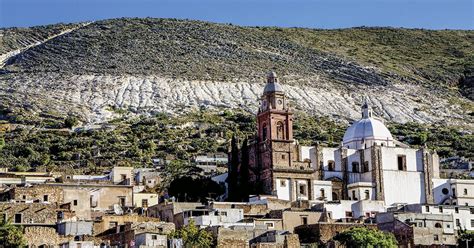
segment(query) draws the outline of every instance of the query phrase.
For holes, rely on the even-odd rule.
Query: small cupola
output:
[[[264,92],[262,93],[266,94],[276,92],[283,92],[283,90],[281,86],[278,82],[278,80],[277,76],[275,72],[272,71],[268,73],[267,78],[267,84],[265,85]]]
[[[363,119],[372,118],[373,116],[372,108],[368,101],[368,99],[366,96],[364,99],[364,102],[361,108],[362,112],[362,117]]]

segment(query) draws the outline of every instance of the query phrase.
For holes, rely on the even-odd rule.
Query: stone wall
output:
[[[66,239],[64,238],[60,238],[60,237],[56,232],[55,228],[53,227],[47,227],[34,226],[30,227],[25,227],[24,232],[24,237],[29,247],[38,247],[42,245],[45,245],[45,247],[56,247]]]
[[[51,203],[55,203],[59,204],[63,202],[64,197],[62,189],[57,187],[53,187],[46,185],[36,185],[32,187],[16,187],[10,190],[10,199],[13,199],[17,201],[32,201],[43,202],[45,201]]]
[[[320,241],[324,243],[330,242],[336,234],[353,227],[365,227],[373,229],[377,229],[377,226],[373,224],[346,223],[317,223],[317,224],[295,227],[295,233],[299,236],[301,243],[314,243]]]
[[[0,214],[5,214],[8,221],[12,223],[23,224],[37,223],[40,224],[55,224],[57,220],[57,213],[55,205],[40,203],[0,203]],[[17,214],[21,215],[21,222],[15,222],[15,216]]]

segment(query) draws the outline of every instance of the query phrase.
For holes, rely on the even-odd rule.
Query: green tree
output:
[[[359,247],[374,248],[372,247],[397,248],[397,242],[393,234],[380,231],[375,229],[371,229],[363,227],[353,227],[355,228],[348,229],[336,235],[333,239],[340,242],[348,247]]]
[[[239,187],[241,195],[240,200],[244,202],[248,202],[249,200],[250,189],[249,182],[250,178],[249,177],[249,152],[248,143],[247,139],[245,139],[242,146],[241,151],[242,155],[241,156],[242,158],[241,165],[239,173]]]
[[[6,248],[26,247],[27,244],[25,239],[23,235],[23,232],[21,227],[12,225],[5,220],[0,220],[0,244],[1,244]]]
[[[231,143],[231,158],[228,175],[227,179],[228,187],[228,201],[237,201],[239,197],[238,186],[238,179],[239,173],[238,175],[239,159],[239,150],[237,141],[234,134],[232,138]]]
[[[70,128],[71,128],[75,126],[79,124],[77,123],[79,123],[77,118],[73,116],[69,116],[65,119],[64,123],[65,127]]]
[[[472,247],[474,244],[474,232],[465,230],[459,230],[458,233],[457,247],[464,248]]]
[[[0,137],[0,152],[2,150],[5,145],[5,141],[3,137]]]
[[[185,247],[188,248],[195,248],[193,247],[201,248],[205,248],[212,247],[214,241],[211,233],[207,231],[196,226],[193,220],[191,220],[188,225],[185,226],[180,229],[176,230],[169,234],[169,237],[172,238],[182,239]]]

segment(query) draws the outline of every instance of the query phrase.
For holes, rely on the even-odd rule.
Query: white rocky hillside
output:
[[[94,123],[106,121],[114,116],[111,106],[131,110],[138,113],[165,112],[180,113],[184,110],[205,106],[213,108],[242,108],[252,112],[256,111],[258,99],[262,93],[265,73],[262,73],[262,83],[193,81],[167,78],[156,76],[76,76],[58,77],[35,75],[28,75],[28,77],[14,78],[0,82],[0,95],[8,95],[10,99],[29,106],[36,111],[47,109],[65,113],[73,112],[81,115],[87,122]],[[453,124],[465,124],[464,114],[459,105],[452,104],[442,96],[430,93],[420,86],[395,84],[388,86],[343,86],[339,84],[319,81],[318,77],[309,80],[313,86],[292,86],[282,81],[283,87],[292,101],[294,108],[319,115],[325,115],[346,120],[359,118],[360,114],[359,108],[364,95],[368,96],[375,109],[377,115],[385,119],[400,122],[414,121],[431,123],[442,122]]]

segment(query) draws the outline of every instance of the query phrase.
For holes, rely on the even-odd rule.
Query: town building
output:
[[[379,213],[376,218],[377,220],[377,225],[380,230],[389,232],[394,234],[400,246],[407,247],[411,247],[430,246],[434,245],[439,246],[443,245],[448,246],[455,246],[457,242],[455,229],[454,228],[453,216],[448,214],[430,214],[407,212],[401,212],[397,211],[393,212]]]

